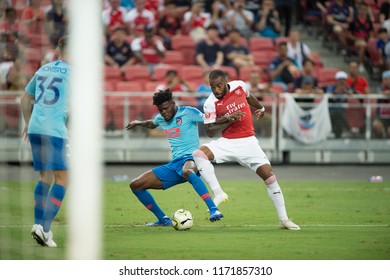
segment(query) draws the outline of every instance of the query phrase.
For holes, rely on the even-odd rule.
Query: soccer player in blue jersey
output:
[[[146,225],[148,226],[171,226],[171,220],[159,207],[150,193],[147,189],[161,189],[165,190],[171,187],[188,181],[193,187],[198,194],[204,201],[209,209],[211,222],[220,220],[223,216],[213,201],[208,191],[206,186],[197,174],[198,172],[192,154],[199,147],[198,124],[204,122],[203,114],[198,109],[186,106],[180,107],[176,105],[172,98],[172,92],[169,89],[156,92],[153,97],[153,104],[158,108],[159,112],[153,120],[147,120],[143,121],[135,120],[130,122],[126,127],[127,131],[137,126],[141,126],[151,129],[161,127],[167,137],[171,147],[172,155],[172,161],[164,165],[156,167],[144,173],[133,180],[130,184],[130,188],[143,205],[155,215],[159,219],[155,222]]]
[[[31,231],[31,235],[40,245],[50,247],[58,247],[53,240],[53,235],[50,229],[52,223],[59,210],[66,191],[68,171],[67,157],[69,156],[68,134],[66,125],[68,112],[69,93],[68,89],[69,85],[69,66],[67,62],[66,50],[68,41],[68,37],[64,36],[58,41],[59,60],[42,66],[35,74],[26,87],[25,92],[21,100],[22,112],[26,125],[23,131],[22,136],[26,141],[31,143],[34,170],[39,172],[40,178],[35,187],[34,194],[34,224]]]

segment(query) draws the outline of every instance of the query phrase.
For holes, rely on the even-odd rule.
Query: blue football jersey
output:
[[[69,93],[69,65],[64,61],[54,61],[43,66],[38,70],[25,88],[26,92],[33,96],[34,96],[35,102],[28,129],[28,134],[42,134],[66,139],[68,138],[68,134],[66,126],[68,113]]]
[[[161,127],[167,137],[171,147],[172,155],[173,160],[186,155],[192,155],[192,152],[199,148],[199,144],[198,123],[204,123],[204,114],[197,109],[193,107],[185,106],[182,107],[178,106],[178,110],[174,116],[170,121],[166,121],[161,115],[162,114],[157,114],[153,121],[154,124]]]

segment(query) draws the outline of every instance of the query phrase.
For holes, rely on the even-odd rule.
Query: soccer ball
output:
[[[176,211],[175,211],[172,218],[172,224],[173,228],[180,231],[185,230],[189,230],[193,225],[193,220],[192,215],[188,210],[180,209]]]

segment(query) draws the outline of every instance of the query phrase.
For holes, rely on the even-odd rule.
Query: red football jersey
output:
[[[210,94],[204,105],[205,120],[204,123],[207,124],[214,123],[218,117],[219,117],[239,111],[246,113],[239,121],[232,123],[222,132],[222,136],[229,139],[250,137],[251,136],[255,136],[251,110],[246,98],[250,95],[245,82],[237,80],[228,83],[230,91],[220,100],[215,97],[214,94]]]

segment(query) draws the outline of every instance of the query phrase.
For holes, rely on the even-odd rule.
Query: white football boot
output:
[[[35,230],[32,234],[32,237],[36,240],[39,245],[49,247],[53,247],[51,248],[57,247],[57,245],[53,240],[53,236],[52,231],[50,231],[47,233],[43,231],[43,229],[42,225],[37,225]]]
[[[282,229],[295,230],[300,230],[300,227],[294,223],[289,219],[287,220],[280,221],[280,226]]]
[[[228,200],[228,196],[224,191],[223,193],[216,195],[213,197],[213,201],[214,203],[217,207],[222,203]]]

